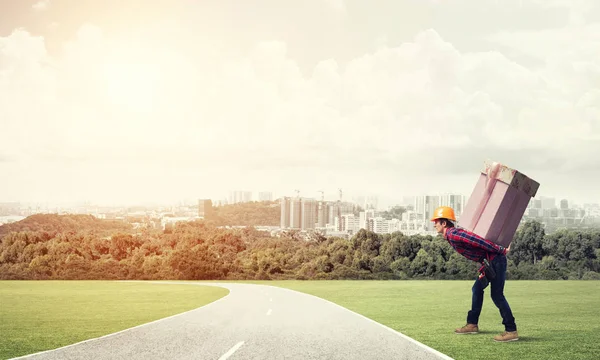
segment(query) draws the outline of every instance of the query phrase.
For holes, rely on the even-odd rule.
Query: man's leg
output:
[[[505,333],[495,337],[495,340],[500,341],[510,341],[518,339],[517,332],[517,328],[512,311],[504,295],[504,287],[506,278],[507,260],[505,256],[499,255],[492,261],[496,274],[495,279],[491,281],[491,296],[493,301],[498,308],[501,316],[503,320],[502,323],[505,327]]]
[[[467,323],[472,324],[478,324],[479,317],[482,309],[484,297],[484,289],[487,287],[488,283],[485,278],[479,279],[477,278],[474,283],[472,289],[472,302],[471,309],[468,313],[467,318]]]
[[[478,332],[478,322],[479,318],[482,308],[484,296],[484,290],[488,284],[487,280],[485,278],[481,279],[477,278],[476,279],[472,287],[472,302],[471,309],[467,315],[467,325],[461,328],[455,330],[455,333],[460,334],[467,334],[474,333]]]

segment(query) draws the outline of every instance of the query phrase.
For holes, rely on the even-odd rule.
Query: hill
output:
[[[35,232],[42,231],[54,233],[74,233],[84,231],[88,231],[104,233],[112,233],[116,231],[127,231],[132,228],[129,224],[116,220],[106,220],[97,218],[91,215],[71,214],[67,215],[49,214],[34,214],[20,221],[0,226],[0,238],[12,232],[27,232],[25,231]]]
[[[227,205],[217,207],[213,207],[213,216],[209,219],[214,221],[214,225],[219,226],[276,226],[280,225],[280,204],[276,201],[264,201],[260,202],[250,202]]]

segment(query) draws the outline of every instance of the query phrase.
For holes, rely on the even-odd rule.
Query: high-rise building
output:
[[[232,204],[248,202],[252,202],[252,192],[248,191],[232,191],[230,194],[230,199],[229,203]]]
[[[562,199],[560,203],[560,208],[562,209],[566,209],[570,208],[568,206],[568,200],[566,199]]]
[[[538,208],[532,207],[527,210],[527,216],[530,217],[540,217],[544,214],[542,214],[542,210]]]
[[[428,230],[433,230],[433,222],[428,221],[432,216],[435,209],[441,205],[441,200],[440,196],[417,196],[415,200],[415,211],[418,215],[420,220],[424,221]]]
[[[381,217],[375,217],[377,218],[373,218],[373,231],[377,233],[384,234],[389,232],[389,221]]]
[[[402,218],[401,220],[405,222],[414,221],[418,220],[419,218],[419,214],[418,214],[414,211],[413,211],[410,210],[403,213],[402,214]]]
[[[433,215],[433,213],[438,206],[448,206],[453,208],[458,220],[464,209],[466,202],[466,198],[464,195],[454,194],[444,194],[446,195],[420,196],[416,196],[414,208],[415,213],[414,217],[423,222],[426,230],[433,231],[433,222],[429,221]]]
[[[400,231],[401,220],[394,218],[396,219],[389,220],[388,223],[388,233],[393,233],[399,231]]]
[[[375,231],[375,218],[371,218],[367,220],[366,229],[364,229],[373,232]]]
[[[368,230],[369,228],[369,221],[375,217],[375,211],[374,209],[370,209],[359,213],[359,221],[358,223],[359,229],[363,229]]]
[[[318,224],[319,219],[318,202],[314,199],[303,198],[297,197],[293,198],[287,197],[283,197],[281,200],[280,227],[282,228],[303,229],[301,230],[310,229],[314,229]]]
[[[448,206],[453,208],[457,217],[460,217],[466,205],[466,199],[464,195],[451,194],[441,196],[440,206]]]
[[[329,219],[329,205],[327,202],[323,201],[319,201],[318,203],[317,216],[317,227],[322,227],[320,228],[326,227],[330,220]]]
[[[339,222],[338,231],[342,231],[346,232],[355,233],[358,231],[358,220],[354,214],[345,214],[341,216],[341,221]]]
[[[372,209],[377,209],[378,207],[378,197],[376,196],[356,196],[352,198],[352,200],[357,206],[359,206],[365,210]]]
[[[291,203],[291,199],[288,197],[282,197],[281,200],[280,224],[281,229],[282,228],[290,228],[290,221]]]
[[[296,229],[300,229],[302,227],[301,218],[302,220],[302,215],[301,199],[298,197],[294,198],[290,198],[290,228]]]
[[[198,215],[200,218],[207,219],[211,219],[213,214],[213,210],[212,201],[209,199],[200,199],[198,202]]]
[[[335,224],[335,220],[341,221],[341,208],[337,202],[334,202],[329,204],[328,209],[328,224]]]
[[[303,230],[310,229],[314,229],[317,222],[317,201],[314,199],[303,198],[301,204],[301,229]]]
[[[258,200],[261,201],[272,201],[273,199],[273,193],[271,192],[259,192],[258,195]]]
[[[328,214],[329,212],[328,218],[329,224],[334,224],[334,219],[338,219],[341,223],[341,216],[347,214],[352,214],[354,211],[354,205],[355,204],[337,201],[329,203],[328,208]]]
[[[295,197],[282,197],[280,202],[281,206],[280,219],[280,227],[285,228],[300,229],[304,230],[317,228],[326,228],[332,226],[341,231],[340,228],[349,222],[343,219],[344,215],[354,214],[355,208],[355,204],[347,202],[317,200],[313,198],[302,198],[297,196]],[[359,220],[357,216],[352,222],[352,229],[356,230],[359,224]],[[370,210],[369,213],[374,217],[374,210]]]
[[[377,210],[378,208],[378,197],[376,196],[367,196],[364,205],[364,209],[367,210],[372,209]]]
[[[556,208],[555,198],[547,197],[541,196],[543,197],[540,197],[542,204],[542,208],[545,209],[551,209]]]

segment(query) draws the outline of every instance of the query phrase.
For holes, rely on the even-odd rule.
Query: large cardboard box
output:
[[[458,226],[473,232],[482,237],[503,246],[508,247],[512,240],[531,198],[535,196],[539,187],[539,183],[520,172],[507,166],[487,159],[473,191],[459,219]]]

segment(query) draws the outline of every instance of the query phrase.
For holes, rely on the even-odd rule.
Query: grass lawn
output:
[[[486,288],[483,309],[479,322],[480,334],[470,335],[453,335],[454,329],[465,324],[467,312],[470,308],[472,281],[270,281],[252,282],[288,288],[311,294],[329,300],[390,327],[455,359],[482,359],[486,360],[505,359],[598,359],[600,355],[600,281],[508,281],[505,287],[505,295],[513,311],[518,326],[520,341],[506,343],[493,342],[493,336],[504,331],[500,314],[491,299],[488,288]]]
[[[512,343],[496,343],[491,338],[504,330],[499,313],[486,289],[483,311],[480,320],[480,335],[454,335],[453,329],[464,325],[471,300],[471,281],[251,281],[257,283],[288,288],[322,297],[388,326],[456,359],[596,359],[600,351],[600,281],[507,281],[505,294],[513,310],[519,329],[520,340]],[[220,298],[228,293],[227,289],[182,285],[166,285],[93,281],[0,281],[0,358],[13,357],[66,345],[103,335],[192,309]]]
[[[0,281],[0,359],[4,359],[60,347],[115,332],[196,308],[216,300],[228,294],[228,289],[204,286],[164,285],[120,282],[86,281]]]

